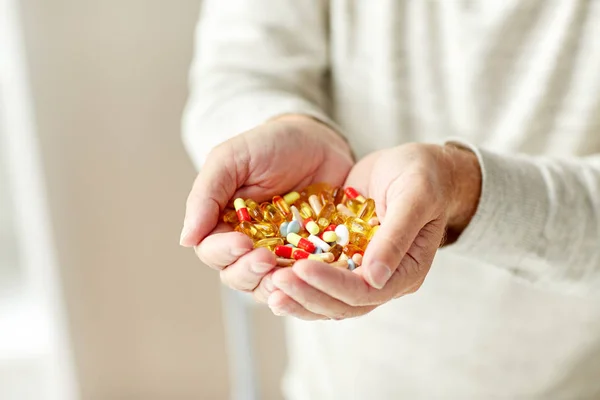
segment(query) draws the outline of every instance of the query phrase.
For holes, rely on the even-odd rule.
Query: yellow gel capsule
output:
[[[248,212],[252,218],[256,221],[263,221],[263,215],[259,205],[257,202],[251,199],[246,199],[245,202]]]
[[[374,200],[369,198],[363,203],[357,214],[357,217],[364,221],[368,221],[371,219],[375,212],[375,204]]]
[[[318,196],[321,203],[322,204],[333,203],[333,196],[331,192],[327,191],[321,191]]]
[[[287,193],[287,194],[283,196],[283,200],[289,205],[291,205],[295,203],[299,198],[300,200],[300,195],[299,193],[294,191],[294,192]]]
[[[271,223],[267,222],[259,222],[254,224],[254,227],[258,230],[267,238],[271,238],[279,235],[279,228],[275,225]]]
[[[376,225],[378,226],[374,226],[367,235],[367,238],[369,241],[372,240],[373,237],[377,231],[380,227],[380,225]]]
[[[364,251],[368,245],[369,241],[365,235],[358,233],[354,232],[350,232],[349,241],[351,244],[355,245]]]
[[[309,204],[303,201],[300,205],[299,209],[300,215],[301,215],[303,219],[314,218],[315,216],[313,211]]]
[[[291,211],[289,206],[285,200],[280,196],[274,196],[272,200],[273,205],[286,217],[291,214]]]
[[[330,223],[336,225],[340,225],[344,224],[347,218],[344,214],[337,212],[333,215],[333,216],[330,221]]]
[[[237,214],[235,210],[226,210],[223,215],[222,217],[223,221],[231,226],[235,227],[239,224],[239,220],[237,216]]]
[[[328,227],[332,218],[336,212],[337,211],[335,206],[331,203],[326,203],[322,208],[320,213],[318,214],[316,222],[321,229],[324,229]]]
[[[285,216],[273,205],[269,203],[263,203],[261,206],[261,210],[263,214],[263,220],[279,225],[285,220]]]
[[[362,206],[362,203],[359,201],[355,199],[347,199],[346,206],[356,215]]]
[[[350,232],[354,232],[362,234],[366,236],[367,236],[370,231],[372,227],[362,220],[357,218],[350,218],[346,220],[345,224]]]
[[[254,240],[252,241],[258,241],[266,238],[265,237],[252,223],[246,221],[242,221],[239,226],[240,231],[248,236]]]
[[[262,247],[267,248],[272,251],[274,251],[276,246],[283,245],[284,245],[284,239],[279,237],[274,237],[270,238],[262,239],[254,243],[254,248]]]

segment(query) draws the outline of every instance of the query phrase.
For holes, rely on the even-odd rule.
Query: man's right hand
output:
[[[303,188],[313,183],[327,182],[333,185],[342,185],[353,164],[350,148],[344,139],[329,127],[309,117],[289,115],[277,118],[228,140],[212,150],[196,179],[187,201],[185,218],[181,238],[181,246],[194,247],[200,260],[210,267],[219,270],[222,282],[234,289],[254,293],[254,297],[261,302],[265,302],[273,288],[270,278],[276,262],[274,254],[265,248],[253,249],[252,239],[233,230],[220,220],[220,214],[231,200],[237,198],[252,198],[259,202],[270,199],[272,196]]]

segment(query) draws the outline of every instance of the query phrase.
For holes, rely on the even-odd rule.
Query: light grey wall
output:
[[[37,119],[58,252],[83,399],[226,399],[228,381],[217,274],[196,262],[192,252],[181,249],[178,245],[184,202],[195,173],[180,143],[180,117],[187,93],[187,70],[191,57],[193,28],[199,9],[198,0],[21,0]],[[277,398],[278,381],[282,363],[281,342],[274,348],[261,349],[267,399]],[[280,323],[262,311],[258,336],[281,337]]]

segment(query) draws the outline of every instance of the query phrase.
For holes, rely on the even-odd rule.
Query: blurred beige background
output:
[[[34,101],[53,222],[82,399],[227,399],[229,382],[221,310],[218,275],[197,262],[192,253],[177,246],[186,195],[195,174],[180,141],[180,118],[187,94],[187,73],[192,54],[193,31],[199,11],[199,0],[160,1],[156,0],[21,0],[21,6]],[[279,379],[284,357],[280,322],[263,309],[257,312],[261,381],[264,399],[279,399]]]

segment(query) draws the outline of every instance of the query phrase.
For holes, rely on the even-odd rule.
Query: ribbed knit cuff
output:
[[[544,179],[538,167],[526,156],[501,155],[482,149],[462,140],[451,140],[447,142],[467,149],[475,153],[479,161],[482,173],[482,191],[477,211],[470,223],[454,244],[448,247],[453,251],[481,259],[510,270],[518,275],[537,276],[545,266],[540,263],[528,262],[526,270],[519,268],[527,261],[539,260],[539,254],[546,247],[546,240],[543,236],[544,227],[549,207]]]

